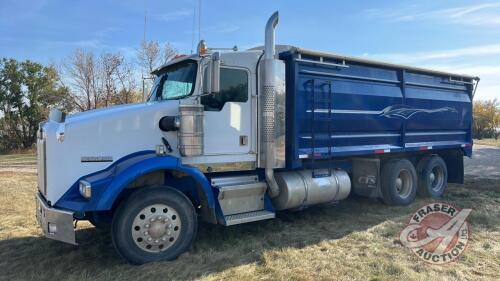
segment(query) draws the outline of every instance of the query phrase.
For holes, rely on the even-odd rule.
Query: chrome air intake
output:
[[[275,76],[275,28],[278,23],[279,15],[276,11],[269,19],[266,25],[265,36],[265,47],[263,61],[263,74],[262,76],[260,106],[262,114],[262,144],[264,151],[265,159],[264,163],[266,180],[269,186],[268,193],[273,198],[279,195],[279,188],[274,177],[275,155],[275,141],[276,137],[275,120],[276,93]]]
[[[180,127],[178,132],[179,140],[179,151],[182,156],[198,156],[203,154],[203,105],[179,105],[179,115]]]
[[[46,162],[46,140],[45,133],[43,129],[44,123],[41,123],[39,126],[37,142],[37,181],[38,189],[45,198],[47,195],[47,185]]]

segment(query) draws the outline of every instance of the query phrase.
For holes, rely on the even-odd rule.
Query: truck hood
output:
[[[71,115],[62,123],[50,121],[45,124],[44,129],[46,141],[46,171],[48,191],[47,199],[55,203],[81,176],[90,174],[104,169],[116,161],[133,153],[143,151],[154,151],[158,145],[163,145],[162,138],[166,138],[174,150],[170,155],[178,157],[177,132],[162,132],[159,127],[159,120],[165,116],[178,116],[179,100],[126,105],[90,111]],[[89,161],[84,159],[105,159],[107,160]]]
[[[154,111],[161,109],[162,112],[172,112],[172,114],[177,114],[178,110],[178,101],[166,101],[164,102],[151,102],[145,103],[131,104],[119,105],[106,108],[96,109],[77,113],[69,115],[66,119],[65,123],[68,124],[84,122],[93,122],[97,121],[101,119],[107,119],[126,114],[128,116]]]

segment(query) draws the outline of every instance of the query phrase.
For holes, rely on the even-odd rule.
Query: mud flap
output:
[[[354,192],[358,195],[373,198],[377,198],[381,197],[380,192],[380,159],[362,158],[355,158],[352,163],[352,184]]]

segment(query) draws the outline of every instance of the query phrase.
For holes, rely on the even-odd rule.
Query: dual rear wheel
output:
[[[383,164],[381,172],[381,188],[382,198],[385,203],[389,205],[407,205],[413,202],[417,194],[423,196],[435,198],[441,197],[445,192],[447,185],[447,173],[446,164],[440,156],[435,155],[422,157],[419,161],[416,168],[408,159],[393,159]]]

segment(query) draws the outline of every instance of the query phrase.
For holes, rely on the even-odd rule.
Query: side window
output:
[[[225,102],[246,102],[248,99],[248,75],[246,71],[237,69],[221,68],[220,77],[220,93],[212,95],[203,96],[201,99],[201,102],[204,106],[205,111],[221,111],[224,106]]]

